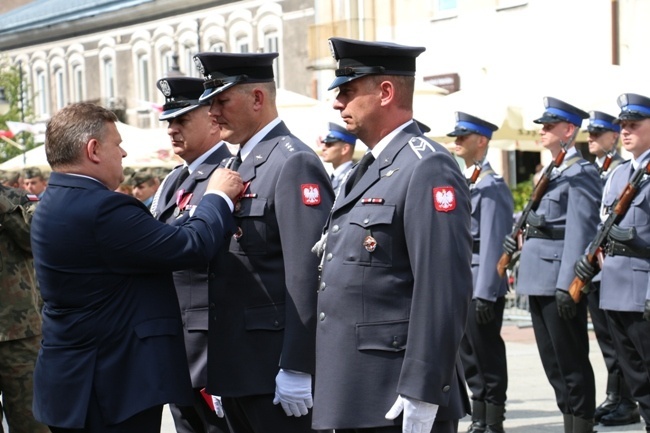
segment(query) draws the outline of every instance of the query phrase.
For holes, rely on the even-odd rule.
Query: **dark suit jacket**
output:
[[[155,220],[143,204],[134,198],[108,190],[104,185],[92,179],[55,172],[51,175],[48,188],[32,221],[32,246],[37,274],[44,302],[42,347],[34,371],[34,414],[37,420],[49,425],[70,428],[83,428],[91,392],[96,393],[105,422],[118,423],[145,409],[170,402],[188,405],[192,403],[191,385],[185,353],[179,307],[170,271],[208,263],[221,243],[233,230],[233,220],[225,200],[217,195],[206,196],[192,217],[182,227],[172,227]]]
[[[399,394],[439,405],[438,420],[459,419],[470,410],[458,350],[464,333],[468,309],[472,294],[470,211],[470,197],[466,181],[453,157],[440,145],[424,138],[414,122],[397,134],[347,196],[344,186],[332,211],[318,297],[315,391],[313,429],[364,428],[401,424],[401,417],[394,421],[384,419]],[[376,249],[370,252],[363,246],[367,235],[376,239]]]
[[[174,272],[173,276],[182,316],[186,350],[193,388],[204,388],[207,383],[208,310],[208,265]],[[188,204],[191,207],[198,205],[207,187],[208,181],[211,175],[223,159],[232,156],[225,143],[206,158],[179,187],[193,194]],[[173,213],[177,206],[175,194],[168,194],[173,185],[174,176],[179,173],[172,172],[162,187],[161,198],[171,195],[171,199],[166,204],[160,199],[158,206],[157,218],[169,224],[175,225],[180,219]]]
[[[235,214],[242,236],[230,240],[230,245],[222,249],[211,267],[215,278],[209,279],[210,295],[210,321],[208,355],[208,391],[214,395],[235,397],[275,393],[275,376],[280,368],[314,373],[315,315],[318,280],[318,258],[309,251],[319,238],[333,201],[333,193],[329,178],[319,157],[308,147],[289,132],[284,123],[280,123],[261,140],[238,169],[243,179],[250,184]]]

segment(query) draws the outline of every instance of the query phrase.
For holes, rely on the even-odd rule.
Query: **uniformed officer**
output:
[[[0,393],[3,399],[4,407],[0,406],[0,422],[4,410],[8,426],[11,432],[27,433],[44,433],[50,431],[47,426],[36,421],[32,412],[33,380],[34,365],[39,351],[41,338],[41,312],[42,303],[35,276],[30,241],[30,222],[38,200],[36,196],[20,190],[0,185]]]
[[[639,408],[646,425],[645,429],[650,432],[650,339],[650,225],[650,187],[649,176],[645,174],[628,209],[610,233],[601,275],[600,306],[608,315],[611,335],[622,371],[633,397],[639,404]],[[621,127],[622,146],[632,154],[632,160],[622,163],[610,176],[605,187],[602,204],[605,212],[610,213],[615,201],[626,187],[634,171],[647,169],[650,158],[650,98],[641,95],[628,93],[620,96],[617,102],[621,109],[618,120]],[[576,266],[576,272],[582,277],[593,275],[595,271],[582,258]]]
[[[165,179],[157,192],[152,212],[157,219],[172,225],[184,215],[189,215],[204,195],[210,176],[224,159],[232,156],[225,142],[221,140],[219,124],[208,115],[209,103],[199,103],[198,99],[203,92],[203,80],[199,78],[183,77],[171,77],[158,80],[157,87],[166,98],[159,120],[168,122],[167,130],[174,153],[184,159],[184,164],[175,168]],[[200,392],[207,384],[208,320],[208,267],[174,271],[174,282],[183,318],[185,345],[194,394],[194,406],[180,406],[170,403],[170,409],[178,433],[228,433],[229,429],[219,399]]]
[[[595,416],[595,421],[605,425],[624,425],[639,422],[640,418],[636,403],[632,400],[630,391],[623,377],[610,334],[605,311],[599,308],[600,300],[600,275],[596,275],[591,282],[591,289],[588,296],[588,306],[591,319],[598,343],[604,358],[608,373],[606,389],[607,397],[596,409]],[[596,157],[595,162],[600,173],[603,184],[616,167],[624,160],[617,151],[617,146],[620,130],[615,117],[601,111],[593,111],[589,112],[588,137],[589,152]]]
[[[500,335],[505,304],[505,295],[508,288],[506,278],[498,275],[497,264],[502,253],[502,240],[512,230],[513,200],[510,190],[502,177],[496,174],[486,158],[490,139],[497,126],[475,116],[462,112],[456,112],[456,128],[447,135],[455,138],[455,154],[465,161],[465,174],[471,190],[473,248],[472,267],[474,293],[467,324],[466,332],[461,344],[461,352],[466,379],[472,394],[472,423],[468,431],[472,433],[502,433],[508,380],[505,344]]]
[[[357,138],[355,135],[349,132],[343,127],[330,121],[328,134],[321,140],[321,156],[323,161],[327,163],[331,163],[334,170],[330,176],[335,195],[338,196],[340,188],[353,165],[352,159]]]
[[[278,53],[235,54],[227,53],[199,53],[194,60],[205,77],[205,91],[199,101],[211,101],[210,116],[220,124],[222,140],[239,144],[240,149],[231,166],[239,171],[246,185],[245,191],[236,207],[235,216],[240,229],[215,259],[209,277],[210,314],[208,359],[208,392],[221,396],[233,431],[237,433],[311,432],[312,381],[315,359],[315,316],[318,281],[318,259],[309,251],[319,237],[334,198],[329,178],[320,159],[309,147],[294,136],[279,118],[275,102],[276,90],[272,64]]]
[[[584,298],[579,304],[574,303],[567,290],[575,276],[574,265],[595,235],[599,219],[598,203],[603,189],[596,168],[582,157],[570,140],[588,114],[581,109],[555,98],[548,97],[544,99],[545,113],[534,122],[542,124],[541,143],[554,157],[554,161],[566,146],[566,154],[561,165],[550,176],[550,181],[537,207],[527,218],[526,240],[521,251],[517,287],[518,294],[528,295],[533,327],[540,356],[547,376],[554,389],[558,406],[563,415],[565,433],[593,432],[595,405],[595,385],[593,372],[589,359],[589,340],[587,330],[587,302]],[[507,252],[514,254],[516,243],[509,235],[504,245]]]
[[[314,413],[314,429],[336,429],[337,433],[364,432],[430,432],[455,432],[460,418],[470,411],[458,350],[465,328],[472,289],[469,189],[456,161],[444,147],[425,138],[413,120],[412,103],[416,58],[425,49],[384,42],[368,42],[339,38],[330,38],[331,47],[338,65],[331,89],[339,89],[334,104],[346,123],[347,130],[355,134],[370,150],[353,170],[342,189],[327,224],[327,236],[316,248],[322,255],[322,274],[319,288]]]

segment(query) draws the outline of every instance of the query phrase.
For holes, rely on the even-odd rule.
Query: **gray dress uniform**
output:
[[[646,431],[650,431],[650,351],[650,322],[645,318],[648,313],[650,297],[650,183],[647,175],[645,175],[628,210],[618,224],[618,230],[610,236],[601,276],[600,308],[606,310],[609,320],[610,330],[624,378],[631,390],[633,398],[639,403],[639,409],[646,425]],[[631,160],[618,166],[608,180],[603,197],[604,210],[610,211],[613,203],[627,185],[636,165]],[[622,120],[641,120],[650,118],[650,98],[633,94],[624,94],[619,97],[618,103],[622,111],[618,117]],[[650,156],[647,150],[643,155],[639,156],[638,166],[645,167]]]
[[[238,170],[244,182],[250,182],[234,214],[240,230],[214,260],[209,277],[210,319],[208,392],[225,397],[243,397],[275,393],[275,376],[280,368],[314,374],[316,291],[318,284],[318,259],[309,250],[319,238],[333,201],[333,194],[328,176],[318,156],[306,145],[290,133],[284,123],[280,123],[263,138],[243,162]],[[297,418],[309,424],[309,416]]]
[[[510,190],[502,177],[495,173],[489,163],[484,163],[478,180],[471,190],[473,251],[472,258],[472,268],[474,297],[495,303],[495,319],[487,323],[477,323],[475,309],[470,308],[466,333],[461,346],[461,352],[466,377],[473,399],[501,406],[505,404],[508,380],[505,344],[500,334],[506,295],[508,288],[506,278],[498,275],[496,265],[502,254],[502,239],[512,231],[513,211],[513,199]]]
[[[401,417],[387,421],[384,416],[400,394],[416,399],[440,405],[436,420],[459,419],[470,411],[458,349],[464,330],[471,293],[471,248],[469,191],[457,163],[443,147],[425,138],[412,122],[394,137],[348,194],[342,190],[331,212],[318,299],[317,347],[313,425],[316,429],[347,429],[401,425]]]

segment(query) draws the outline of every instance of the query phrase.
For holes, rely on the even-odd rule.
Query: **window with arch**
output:
[[[54,72],[55,87],[56,95],[56,106],[57,110],[63,108],[67,103],[66,99],[64,71],[62,67],[57,67]]]
[[[198,53],[198,49],[197,51],[196,45],[184,45],[184,52],[182,69],[184,70],[187,76],[200,77],[200,73],[195,65],[193,57]]]
[[[244,36],[238,36],[236,39],[235,43],[236,47],[235,48],[237,53],[249,53],[250,51],[250,38],[246,35],[242,35]]]
[[[48,107],[47,80],[46,73],[44,69],[37,69],[35,73],[35,98],[36,106],[38,113],[43,117],[47,117],[48,113]]]
[[[149,66],[150,68],[149,53],[141,53],[137,55],[137,66],[138,88],[138,94],[140,99],[145,101],[149,101],[151,96],[150,91],[151,84],[149,77]]]
[[[165,47],[160,53],[160,66],[161,70],[159,72],[158,76],[166,76],[172,69],[175,66],[174,53],[169,47]]]
[[[264,32],[264,52],[270,53],[273,52],[279,52],[279,33],[275,30]],[[279,85],[280,72],[279,65],[279,61],[277,58],[273,63],[273,70],[275,79],[277,84]]]
[[[116,96],[115,91],[115,67],[114,62],[112,58],[104,58],[102,63],[104,80],[103,93],[106,98],[113,98]]]
[[[224,42],[214,42],[210,44],[209,51],[213,52],[217,52],[222,53],[226,51]]]
[[[74,64],[72,67],[72,84],[73,88],[71,93],[73,98],[75,102],[80,102],[84,100],[84,93],[83,89],[84,81],[84,73],[83,68],[81,64]]]

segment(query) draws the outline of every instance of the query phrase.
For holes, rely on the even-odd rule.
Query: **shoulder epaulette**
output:
[[[411,149],[416,155],[420,159],[427,154],[437,151],[429,142],[424,139],[420,137],[412,137],[408,143]]]

